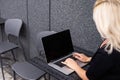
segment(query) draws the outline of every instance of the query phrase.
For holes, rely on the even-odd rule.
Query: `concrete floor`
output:
[[[10,74],[5,71],[4,70],[5,78],[7,80],[13,80],[13,78]],[[0,80],[3,80],[1,71],[1,67],[0,70]]]

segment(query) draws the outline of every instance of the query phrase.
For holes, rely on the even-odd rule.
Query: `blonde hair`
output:
[[[112,53],[113,49],[113,48],[118,51],[120,52],[120,0],[97,0],[94,6],[93,13],[93,18],[97,27],[98,32],[100,33],[101,37],[105,38],[109,40],[107,44],[106,45],[105,49],[108,53]]]

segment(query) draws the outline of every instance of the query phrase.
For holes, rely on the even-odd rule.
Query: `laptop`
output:
[[[43,37],[42,40],[43,46],[45,53],[45,54],[47,61],[48,65],[67,75],[71,74],[71,73],[75,71],[69,68],[63,64],[61,62],[68,58],[72,58],[74,59],[72,55],[74,51],[72,42],[70,32],[70,30],[65,30],[48,36]],[[87,63],[83,63],[77,60],[76,60],[81,67],[85,66],[86,64]]]

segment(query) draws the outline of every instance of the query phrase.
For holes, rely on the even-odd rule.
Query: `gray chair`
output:
[[[37,80],[44,76],[45,80],[46,80],[46,76],[45,75],[46,73],[38,68],[31,64],[26,61],[22,62],[17,62],[12,65],[12,68],[14,72],[14,80],[18,80],[16,78],[15,72],[16,73],[21,77],[26,80]]]
[[[5,31],[7,38],[7,40],[0,43],[0,60],[1,68],[2,72],[3,80],[5,80],[3,69],[3,63],[2,59],[3,59],[1,55],[9,52],[10,50],[12,54],[14,60],[16,61],[15,56],[13,52],[13,50],[18,48],[18,45],[10,41],[10,37],[12,36],[16,37],[15,40],[16,38],[18,42],[19,38],[18,40],[20,32],[20,31],[22,27],[22,23],[23,23],[21,19],[7,19],[5,22]]]
[[[44,79],[46,80],[47,79],[46,76],[46,72],[43,71],[33,65],[28,62],[27,61],[27,60],[23,62],[17,62],[15,63],[11,66],[14,72],[14,80],[16,80],[16,73],[22,78],[28,80],[36,80],[41,78],[42,77],[46,78]],[[36,48],[38,52],[38,54],[41,48],[39,47],[37,47],[41,45],[40,41],[40,37],[38,33],[36,41]]]

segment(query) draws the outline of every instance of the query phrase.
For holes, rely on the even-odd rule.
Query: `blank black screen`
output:
[[[60,32],[47,36],[42,38],[43,45],[45,52],[47,60],[47,62],[51,62],[52,61],[60,58],[67,55],[72,52],[74,51],[73,48],[71,37],[70,32],[69,30],[65,30],[65,31]]]

